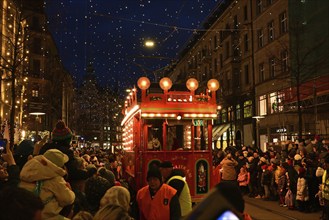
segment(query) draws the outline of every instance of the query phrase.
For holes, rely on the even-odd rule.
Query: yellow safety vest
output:
[[[326,176],[327,178],[327,170],[325,170],[323,175],[322,178],[322,195],[325,200],[329,200],[329,177],[327,180]]]
[[[192,204],[190,192],[188,185],[184,178],[180,176],[172,176],[167,182],[167,184],[169,184],[171,180],[176,179],[180,180],[184,182],[184,186],[182,191],[179,197],[179,201],[181,208],[181,214],[182,216],[186,216],[192,209]]]

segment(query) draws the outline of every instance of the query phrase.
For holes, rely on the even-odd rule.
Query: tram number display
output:
[[[193,125],[196,126],[204,126],[204,120],[198,119],[194,119],[193,121]]]

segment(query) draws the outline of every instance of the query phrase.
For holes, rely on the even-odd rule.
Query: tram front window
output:
[[[206,150],[207,142],[207,128],[206,130],[205,126],[195,126],[194,133],[195,146],[195,150]]]

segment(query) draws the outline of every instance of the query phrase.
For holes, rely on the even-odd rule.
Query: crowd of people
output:
[[[248,146],[236,147],[228,147],[224,150],[219,149],[214,154],[214,172],[219,175],[219,182],[230,182],[238,185],[245,196],[266,201],[278,201],[278,205],[285,208],[302,212],[316,212],[322,209],[322,214],[321,219],[329,219],[329,176],[326,174],[329,169],[329,162],[328,145],[317,136],[312,140],[306,140],[294,143],[290,141],[278,148],[270,147],[264,152],[258,148]]]
[[[140,189],[135,189],[123,172],[120,155],[111,153],[101,149],[87,148],[76,148],[72,142],[72,132],[63,121],[59,121],[53,131],[50,139],[46,136],[35,143],[29,140],[24,140],[12,149],[7,142],[6,151],[1,154],[0,179],[0,219],[7,220],[37,220],[48,219],[52,220],[61,219],[85,220],[92,219],[98,220],[113,219],[128,220],[132,219],[149,220],[169,220],[187,219],[192,212],[192,203],[189,186],[185,180],[182,170],[174,169],[174,165],[168,160],[161,163],[152,165],[147,172],[147,185]]]
[[[63,121],[59,121],[54,129],[50,140],[46,137],[35,143],[29,140],[24,140],[11,150],[8,143],[5,151],[1,155],[0,178],[0,219],[8,220],[23,219],[31,220],[48,219],[138,219],[142,220],[189,219],[192,213],[196,220],[189,187],[185,179],[183,170],[175,169],[171,161],[165,161],[151,166],[147,172],[146,186],[136,190],[122,170],[120,155],[113,154],[100,149],[96,150],[92,148],[76,148],[71,144],[72,132]],[[280,149],[269,147],[265,153],[258,148],[243,146],[239,148],[228,146],[225,150],[217,149],[213,157],[214,167],[214,172],[218,172],[218,184],[215,188],[222,189],[228,186],[237,188],[239,202],[232,201],[232,209],[237,210],[244,219],[250,219],[249,215],[243,213],[244,207],[242,195],[267,201],[278,201],[278,205],[286,208],[303,212],[311,212],[323,209],[322,219],[329,219],[329,176],[327,172],[329,168],[329,159],[328,146],[319,140],[305,141],[298,143],[288,143]],[[227,196],[227,200],[233,199]]]

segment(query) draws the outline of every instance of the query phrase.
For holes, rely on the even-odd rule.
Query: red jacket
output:
[[[150,193],[149,186],[146,186],[139,190],[137,194],[137,202],[139,207],[140,219],[141,220],[169,220],[170,218],[170,202],[173,196],[175,195],[177,191],[173,188],[166,184],[163,184],[153,197],[153,200],[151,197]]]

